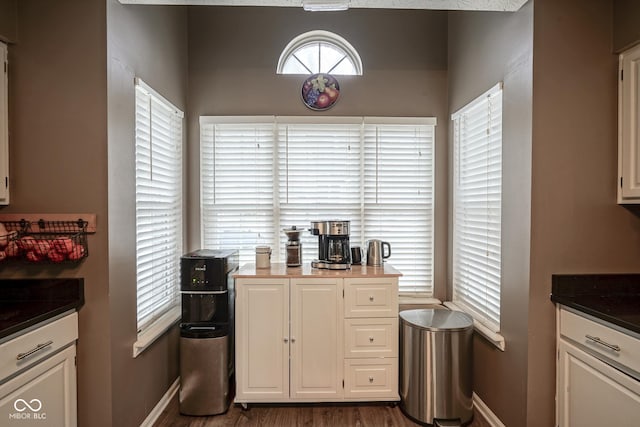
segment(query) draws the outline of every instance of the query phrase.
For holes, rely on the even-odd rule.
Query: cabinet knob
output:
[[[372,296],[369,297],[370,302],[373,302],[374,301],[374,297]]]
[[[374,341],[374,338],[373,337],[369,337],[370,344],[371,343],[375,342]]]
[[[295,343],[295,338],[292,337],[291,339],[291,343]]]
[[[374,379],[371,375],[369,378],[369,382],[372,383]]]
[[[287,337],[284,338],[284,343],[288,343],[288,341],[289,341]]]

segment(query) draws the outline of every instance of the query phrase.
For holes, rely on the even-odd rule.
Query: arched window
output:
[[[347,40],[336,34],[321,30],[314,30],[300,35],[291,40],[282,52],[278,62],[277,69],[278,74],[306,74],[324,73],[338,75],[362,75],[362,62],[356,50]]]

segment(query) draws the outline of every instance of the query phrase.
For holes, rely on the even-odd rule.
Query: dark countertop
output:
[[[640,333],[640,274],[585,274],[583,275],[552,275],[552,286],[551,301],[569,307],[637,333]]]
[[[80,278],[57,278],[55,279],[0,279],[0,339],[65,312],[74,309],[79,309],[84,303],[84,280]]]

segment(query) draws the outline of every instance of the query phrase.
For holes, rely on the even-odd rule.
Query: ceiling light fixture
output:
[[[348,10],[349,6],[350,0],[302,0],[303,9],[306,11],[341,11]]]

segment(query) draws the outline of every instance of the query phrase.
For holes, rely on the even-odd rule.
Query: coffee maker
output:
[[[329,221],[312,221],[311,226],[309,230],[312,235],[318,236],[318,260],[313,260],[311,264],[313,268],[337,270],[341,270],[350,269],[351,263],[351,254],[349,240],[349,235],[350,221],[331,220]]]

